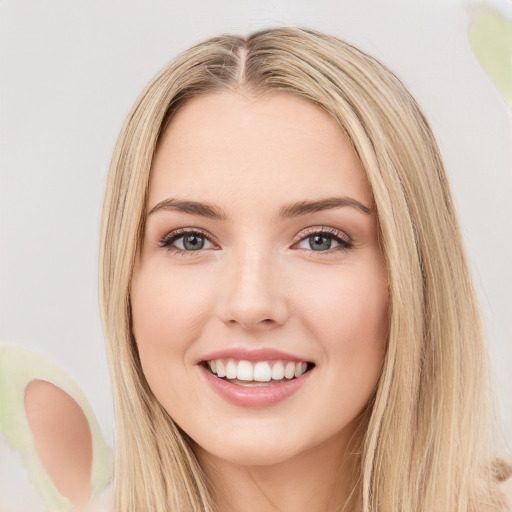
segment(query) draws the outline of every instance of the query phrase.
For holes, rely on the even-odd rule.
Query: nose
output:
[[[246,330],[268,330],[284,324],[289,316],[289,306],[286,291],[276,259],[266,254],[262,254],[252,248],[247,248],[226,261],[217,296],[217,310],[219,318],[225,323],[232,326],[237,325]]]

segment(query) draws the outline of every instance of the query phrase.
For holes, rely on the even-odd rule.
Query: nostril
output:
[[[230,319],[228,322],[229,325],[236,325],[240,326],[244,329],[250,331],[255,331],[263,329],[263,330],[273,328],[280,325],[278,321],[272,318],[267,318],[259,320],[257,319],[239,316],[240,317]]]

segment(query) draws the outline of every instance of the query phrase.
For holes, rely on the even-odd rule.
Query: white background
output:
[[[104,183],[111,152],[124,117],[142,88],[169,60],[194,43],[224,31],[245,34],[260,28],[275,25],[298,25],[322,30],[354,43],[382,60],[403,79],[424,110],[439,141],[454,192],[486,322],[505,437],[512,445],[512,177],[511,114],[472,54],[467,37],[469,23],[468,4],[462,1],[400,0],[228,0],[175,1],[157,0],[0,0],[0,341],[30,346],[62,366],[81,386],[94,408],[108,442],[112,444],[113,416],[97,299],[97,261],[100,213]],[[491,3],[512,19],[512,2],[497,0]]]

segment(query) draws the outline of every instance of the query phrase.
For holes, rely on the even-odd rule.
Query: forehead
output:
[[[364,171],[350,143],[333,117],[311,102],[293,94],[276,92],[253,96],[245,92],[222,91],[198,96],[185,104],[174,117],[161,139],[152,165],[148,208],[167,197],[176,195],[195,200],[235,200],[239,196],[244,201],[255,199],[265,202],[284,194],[287,201],[300,200],[343,194],[352,196],[368,205],[371,203],[371,194]]]

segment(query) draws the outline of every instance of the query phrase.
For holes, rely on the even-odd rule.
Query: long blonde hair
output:
[[[285,91],[310,100],[332,115],[350,140],[365,169],[373,194],[390,285],[390,329],[387,352],[361,449],[357,491],[363,512],[502,511],[503,505],[492,474],[492,411],[489,397],[487,352],[482,339],[482,329],[456,216],[438,147],[422,111],[397,77],[375,59],[347,43],[315,31],[292,28],[277,28],[260,31],[246,38],[226,34],[199,44],[180,55],[147,86],[125,121],[113,155],[104,204],[101,241],[100,294],[114,393],[117,427],[114,474],[115,510],[120,512],[215,511],[207,481],[194,455],[192,441],[179,429],[153,395],[143,374],[131,328],[130,285],[132,270],[144,228],[147,189],[152,160],[160,136],[180,106],[193,96],[221,89],[244,89],[250,92]]]

